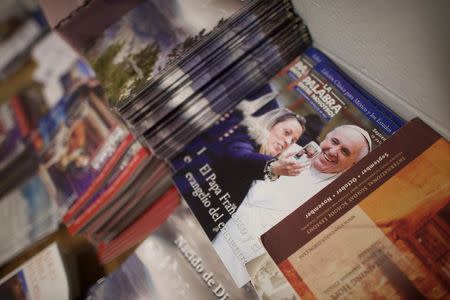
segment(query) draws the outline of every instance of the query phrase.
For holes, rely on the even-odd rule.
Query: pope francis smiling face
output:
[[[313,167],[320,172],[325,173],[340,173],[345,171],[355,164],[369,152],[369,145],[362,133],[354,128],[347,126],[340,126],[328,133],[325,138],[320,144],[322,152],[312,160],[312,167]]]

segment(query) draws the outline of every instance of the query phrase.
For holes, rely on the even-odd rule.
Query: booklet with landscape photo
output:
[[[86,54],[105,90],[106,98],[111,105],[116,105],[128,97],[132,91],[136,91],[153,78],[171,61],[178,57],[182,53],[187,51],[201,38],[221,22],[243,6],[244,2],[236,0],[228,1],[224,0],[206,1],[191,0],[187,1],[176,1],[144,0],[127,12],[109,27],[103,29],[103,33],[98,36],[93,44],[88,47]],[[102,22],[98,22],[97,27],[101,26]]]

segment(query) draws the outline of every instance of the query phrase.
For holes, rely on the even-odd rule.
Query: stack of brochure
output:
[[[153,296],[165,299],[181,296],[199,299],[211,297],[258,297],[263,299],[340,297],[345,294],[354,297],[374,297],[383,291],[383,295],[441,297],[447,293],[445,265],[441,260],[448,249],[448,226],[445,220],[450,192],[448,166],[450,155],[448,143],[417,119],[400,130],[405,122],[354,82],[317,49],[310,48],[273,78],[265,91],[244,101],[234,110],[224,114],[217,124],[197,137],[179,156],[171,161],[175,182],[192,211],[183,213],[183,224],[194,227],[187,231],[174,223],[180,216],[182,208],[142,244],[120,269],[91,290],[91,299],[110,299],[112,294],[120,299]],[[254,133],[263,130],[275,112],[286,112],[286,106],[299,120],[299,113],[307,119],[297,139],[274,156],[259,151],[258,138]],[[293,176],[282,175],[273,181],[264,177],[264,165],[257,161],[275,158],[279,161],[295,162],[303,165],[299,175]],[[218,274],[220,268],[210,271],[209,264],[218,264],[216,256],[203,254],[205,246],[197,241],[199,226],[204,229],[201,240],[209,240],[235,284],[227,285]],[[176,278],[178,289],[167,289],[164,285],[174,285],[171,279]],[[162,251],[170,256],[170,266],[166,265]],[[249,175],[254,176],[246,187],[242,182]],[[383,191],[374,196],[370,194],[380,186]],[[287,131],[297,128],[285,123]],[[427,155],[416,163],[417,155]],[[266,247],[276,263],[266,254]],[[339,274],[331,276],[337,266]],[[430,278],[422,284],[419,278]],[[180,250],[171,253],[169,247]],[[161,276],[160,268],[166,270]]]
[[[219,119],[221,115],[231,109],[250,92],[258,89],[284,66],[303,51],[311,43],[306,27],[294,12],[290,2],[282,0],[273,1],[263,0],[251,1],[244,5],[243,1],[217,1],[200,3],[195,0],[170,2],[155,0],[146,0],[139,3],[105,4],[100,1],[88,4],[66,18],[56,27],[72,45],[88,58],[104,88],[108,102],[126,122],[129,128],[158,156],[165,159],[175,156],[188,142]],[[86,22],[92,27],[90,36],[74,33],[76,27],[85,26]]]
[[[318,49],[309,47],[311,41],[306,27],[294,12],[289,1],[164,1],[160,0],[120,1],[92,0],[66,16],[52,19],[58,21],[52,26],[88,60],[97,74],[72,70],[62,95],[40,120],[26,139],[37,150],[40,169],[54,185],[58,202],[69,208],[63,219],[70,232],[84,235],[98,247],[101,262],[108,262],[156,229],[116,273],[92,288],[90,298],[95,299],[187,298],[200,299],[259,298],[263,299],[380,298],[445,298],[448,294],[449,212],[449,145],[418,119],[408,124],[346,74]],[[124,120],[124,126],[108,108]]]
[[[138,299],[142,297],[207,299],[212,298],[309,299],[350,297],[363,298],[389,297],[422,298],[441,298],[448,295],[447,255],[449,248],[448,214],[450,194],[450,144],[417,118],[407,124],[354,82],[317,49],[311,48],[270,81],[271,96],[261,97],[256,102],[246,101],[222,117],[216,125],[203,133],[172,162],[175,181],[191,210],[183,206],[140,246],[119,270],[91,289],[90,299]],[[265,116],[276,110],[285,111],[280,104],[297,113],[310,115],[299,138],[276,155],[277,161],[295,162],[304,165],[297,176],[282,175],[276,179],[264,178],[263,167],[258,174],[258,161],[271,155],[259,152],[253,132],[264,129]],[[238,199],[240,185],[252,166],[254,176],[244,196]],[[208,238],[219,257],[209,252]],[[296,129],[285,124],[287,131]],[[228,276],[234,279],[234,283],[228,283]],[[206,234],[197,232],[201,226]]]

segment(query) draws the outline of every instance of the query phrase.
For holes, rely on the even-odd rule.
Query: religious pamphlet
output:
[[[267,84],[256,93],[249,96],[233,110],[228,112],[211,128],[187,145],[180,155],[171,160],[174,182],[211,240],[216,250],[239,287],[251,280],[244,265],[263,253],[264,249],[259,241],[261,235],[356,163],[369,152],[379,146],[400,127],[373,104],[372,98],[362,93],[358,87],[346,80],[342,74],[326,63],[316,63],[306,51],[282,70]],[[282,173],[273,179],[266,176],[269,163],[289,165],[289,161],[300,168],[297,173]]]
[[[301,299],[366,299],[370,298],[401,299],[443,299],[448,297],[450,277],[448,272],[450,241],[449,219],[450,207],[450,144],[419,119],[414,119],[380,147],[370,154],[357,165],[313,197],[266,233],[261,238],[266,249]]]

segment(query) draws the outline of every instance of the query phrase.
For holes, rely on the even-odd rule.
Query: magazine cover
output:
[[[241,289],[237,288],[212,247],[206,235],[202,232],[201,228],[187,205],[183,204],[176,209],[166,222],[162,225],[140,245],[132,256],[115,272],[92,288],[91,292],[87,299],[131,299],[193,299],[197,300],[206,299],[258,299],[254,293],[252,287],[248,285]]]
[[[358,85],[355,80],[350,77],[335,64],[335,63],[319,50],[313,47],[309,47],[304,54],[310,58],[310,62],[315,63],[323,63],[328,65],[332,67],[351,84],[352,84],[379,109],[379,110],[400,127],[406,124],[406,121],[404,120],[378,99],[374,97],[368,92]],[[337,87],[342,89],[343,87],[337,84]],[[330,81],[334,78],[330,76]]]
[[[39,123],[39,142],[35,143],[40,153],[41,162],[60,191],[61,195],[59,199],[62,207],[67,207],[76,199],[85,193],[101,172],[111,158],[116,154],[116,150],[128,135],[126,129],[121,126],[118,121],[104,105],[98,83],[90,81],[78,81],[71,78],[65,78],[69,87],[68,92]]]
[[[69,289],[67,277],[57,244],[53,243],[34,256],[17,269],[0,280],[0,298],[7,300],[28,300],[51,299],[69,299]]]
[[[226,18],[243,6],[243,1],[235,0],[229,1],[225,0],[203,1],[196,0],[180,1],[144,0],[109,27],[100,35],[86,53],[86,55],[94,68],[100,81],[105,89],[106,97],[111,105],[115,105],[128,97],[131,92],[137,89],[154,77],[164,68],[169,61],[189,49],[201,38]]]
[[[25,247],[57,229],[60,216],[58,206],[55,197],[55,191],[49,181],[44,172],[37,172],[18,187],[0,199],[0,218],[2,221],[2,225],[0,229],[0,238],[3,242],[0,246],[0,263],[3,263]]]
[[[287,279],[302,299],[380,299],[448,299],[450,278],[448,271],[448,255],[450,247],[449,215],[450,193],[450,144],[419,119],[415,119],[400,130],[382,146],[366,157],[363,161],[315,196],[262,236],[262,242]]]
[[[322,73],[335,71],[322,64],[312,65],[307,56],[301,56],[272,79],[269,85],[240,104],[237,110],[224,115],[218,124],[193,141],[178,157],[171,161],[174,181],[211,240],[216,250],[238,285],[242,286],[250,279],[244,264],[265,252],[258,237],[355,164],[368,153],[386,140],[399,127],[374,107],[356,88],[342,78],[341,84],[347,87],[344,94]]]

